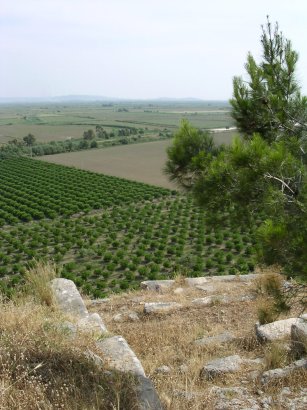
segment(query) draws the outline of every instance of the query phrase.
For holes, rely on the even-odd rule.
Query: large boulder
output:
[[[51,281],[51,287],[56,302],[61,310],[65,313],[73,316],[84,317],[88,316],[88,312],[83,300],[76,286],[73,281],[67,279],[61,278],[56,278]]]
[[[103,360],[105,365],[111,369],[114,369],[121,372],[125,372],[131,373],[137,376],[145,376],[144,370],[139,360],[128,344],[126,340],[121,336],[115,336],[103,339],[96,342],[96,345],[102,354],[101,356]]]
[[[139,375],[137,378],[137,382],[136,390],[138,401],[138,410],[165,410],[153,385],[153,384],[149,378]]]
[[[290,318],[286,319],[277,321],[263,325],[256,324],[256,335],[259,340],[264,341],[271,341],[280,340],[290,336],[291,332],[291,326],[299,323],[303,319],[297,318]]]

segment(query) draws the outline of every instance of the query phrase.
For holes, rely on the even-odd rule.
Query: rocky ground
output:
[[[142,363],[146,374],[153,382],[166,409],[186,409],[192,410],[207,409],[307,409],[307,363],[302,352],[294,354],[291,332],[293,321],[282,322],[274,329],[262,327],[255,330],[255,325],[258,320],[257,313],[259,306],[264,300],[258,275],[248,277],[220,277],[205,279],[198,278],[187,280],[180,278],[173,281],[143,283],[144,290],[118,295],[113,295],[109,299],[86,301],[89,312],[96,312],[100,314],[110,334],[123,336]],[[278,319],[297,318],[300,312],[295,310]],[[299,325],[306,332],[306,321],[300,318]]]

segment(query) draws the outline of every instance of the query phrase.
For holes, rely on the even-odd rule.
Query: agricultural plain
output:
[[[226,102],[212,102],[200,101],[192,102],[134,101],[104,103],[106,102],[77,102],[64,101],[58,102],[23,104],[0,104],[0,144],[6,143],[14,139],[20,140],[29,133],[34,134],[38,142],[46,142],[78,138],[82,138],[83,132],[98,125],[103,127],[108,132],[116,132],[119,128],[130,127],[142,129],[145,136],[157,135],[161,132],[176,130],[183,118],[187,119],[196,127],[209,129],[230,127],[234,124],[230,116],[230,108]]]
[[[253,270],[253,230],[234,226],[221,215],[219,223],[212,226],[204,211],[196,206],[190,198],[171,190],[58,165],[27,158],[0,161],[0,171],[3,176],[0,185],[1,194],[0,269],[1,285],[5,292],[11,292],[14,287],[22,283],[26,267],[35,260],[54,260],[62,270],[62,275],[73,280],[85,292],[96,297],[103,297],[109,293],[138,287],[141,280],[169,278],[177,275],[202,276],[206,274],[227,274],[246,273]]]

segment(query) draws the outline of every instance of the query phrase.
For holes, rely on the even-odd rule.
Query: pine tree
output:
[[[257,131],[263,138],[271,142],[282,137],[295,136],[301,139],[306,131],[307,117],[307,98],[301,95],[299,85],[296,79],[296,66],[298,59],[298,53],[292,49],[291,41],[284,38],[276,22],[274,29],[268,18],[266,26],[262,26],[261,42],[263,54],[261,61],[258,65],[250,52],[245,67],[249,78],[246,82],[240,77],[233,77],[233,97],[230,101],[232,108],[232,115],[236,122],[239,130],[246,136],[250,136]]]

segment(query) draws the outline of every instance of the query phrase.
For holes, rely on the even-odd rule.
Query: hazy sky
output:
[[[0,0],[0,97],[43,97],[76,94],[99,95],[127,98],[194,97],[205,99],[228,99],[232,95],[232,76],[243,74],[247,52],[251,51],[256,58],[261,55],[260,41],[261,27],[268,13],[274,23],[277,19],[285,36],[292,40],[293,46],[299,53],[298,77],[304,94],[307,94],[307,0],[301,0],[152,0]]]

